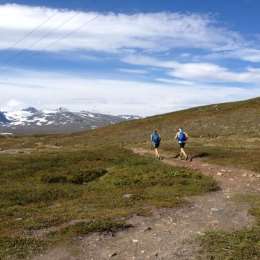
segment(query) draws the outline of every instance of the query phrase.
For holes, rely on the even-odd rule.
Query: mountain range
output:
[[[65,108],[59,108],[55,110],[40,110],[33,107],[29,107],[27,108],[15,111],[0,111],[0,133],[29,134],[63,133],[68,133],[75,132],[102,127],[107,125],[140,118],[139,116],[129,115],[120,115],[116,116],[98,113],[94,113],[85,111],[76,112],[72,112]]]

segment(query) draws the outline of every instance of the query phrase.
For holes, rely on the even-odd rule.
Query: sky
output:
[[[25,1],[27,0],[7,1],[0,0],[0,110],[7,111],[33,106],[43,109],[54,109],[62,106],[75,111],[83,110],[111,114],[131,114],[147,116],[169,112],[195,106],[246,99],[260,96],[260,37],[259,22],[260,1],[256,0],[160,0],[106,0],[77,0],[71,1],[51,0]]]

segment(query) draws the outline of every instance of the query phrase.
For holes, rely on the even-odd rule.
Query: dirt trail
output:
[[[101,260],[109,259],[126,260],[134,259],[139,260],[148,259],[191,260],[196,258],[199,249],[195,239],[198,235],[202,235],[205,231],[221,229],[229,231],[251,226],[254,220],[248,213],[248,205],[235,203],[230,199],[235,193],[256,192],[260,192],[260,180],[259,175],[249,171],[213,165],[196,160],[189,162],[180,161],[172,158],[165,158],[162,162],[172,165],[189,167],[201,171],[203,174],[213,176],[218,182],[221,187],[221,191],[208,193],[201,196],[189,198],[189,203],[183,207],[175,209],[163,209],[154,211],[153,216],[147,217],[133,216],[128,222],[134,225],[134,228],[124,231],[118,233],[114,236],[95,234],[76,240],[74,244],[69,248],[58,248],[46,254],[34,259],[63,260],[79,260],[83,259],[90,260]],[[143,155],[151,152],[143,149],[134,149],[134,152]]]

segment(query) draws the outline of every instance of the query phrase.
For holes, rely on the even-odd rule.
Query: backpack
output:
[[[159,144],[161,140],[160,135],[157,133],[153,133],[152,136],[152,142],[155,144]]]
[[[185,133],[183,132],[179,132],[178,137],[178,141],[181,143],[185,143],[187,139],[187,137]]]

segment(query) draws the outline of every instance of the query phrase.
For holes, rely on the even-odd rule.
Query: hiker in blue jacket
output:
[[[161,159],[158,149],[160,145],[161,140],[160,133],[159,135],[158,130],[154,130],[151,135],[151,143],[153,148],[155,152],[155,157],[160,160]]]
[[[180,152],[179,157],[180,159],[184,159],[187,160],[188,158],[188,156],[185,151],[184,148],[189,137],[187,133],[185,132],[183,128],[179,128],[177,133],[176,134],[175,139],[177,140],[180,147]]]

